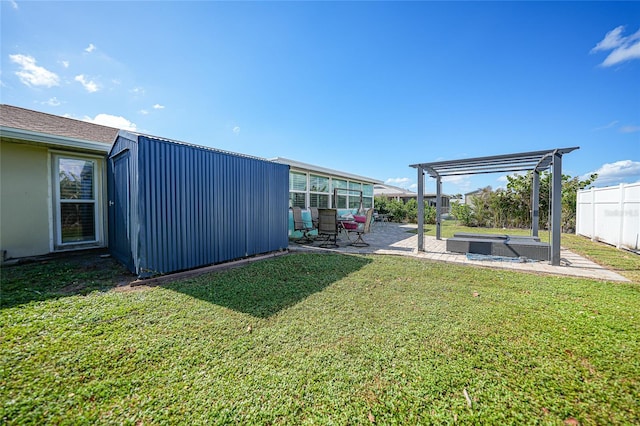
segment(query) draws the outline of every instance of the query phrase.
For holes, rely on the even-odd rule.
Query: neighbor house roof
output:
[[[381,195],[389,197],[409,197],[416,196],[417,194],[406,189],[400,187],[384,184],[375,184],[374,187],[374,195]]]
[[[3,138],[60,146],[65,146],[103,152],[107,152],[117,136],[118,129],[74,119],[36,111],[9,105],[0,104],[0,130]]]
[[[374,195],[378,196],[382,196],[392,198],[392,197],[409,198],[417,198],[417,193],[403,188],[385,184],[375,184],[374,187]],[[436,194],[432,193],[425,193],[424,197],[430,198],[432,197],[436,197]],[[451,197],[445,194],[441,194],[442,197]]]
[[[293,160],[281,157],[270,158],[271,161],[289,165],[293,169],[297,169],[327,175],[341,177],[346,179],[369,183],[380,184],[382,183],[382,181],[375,179],[345,172],[314,165]]]

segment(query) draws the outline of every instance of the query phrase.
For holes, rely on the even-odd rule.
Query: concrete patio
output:
[[[628,279],[564,248],[561,249],[561,266],[553,266],[544,261],[534,262],[518,262],[479,260],[469,260],[465,254],[446,252],[446,239],[438,240],[434,237],[425,236],[424,244],[425,252],[417,252],[417,234],[410,231],[418,226],[414,224],[375,223],[370,233],[364,235],[364,240],[371,245],[367,247],[353,247],[348,245],[349,241],[345,235],[341,233],[338,237],[339,248],[333,249],[325,249],[318,247],[319,243],[307,245],[290,244],[289,249],[293,251],[333,251],[345,253],[402,255],[416,258],[493,268],[508,269],[526,272],[570,276],[612,281],[626,282]]]

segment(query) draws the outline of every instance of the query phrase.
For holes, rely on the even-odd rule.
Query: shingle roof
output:
[[[77,120],[4,104],[0,104],[0,126],[41,133],[95,142],[99,142],[111,145],[114,141],[118,133],[118,129]]]

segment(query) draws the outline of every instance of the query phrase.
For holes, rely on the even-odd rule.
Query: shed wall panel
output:
[[[138,239],[130,244],[137,247],[136,272],[142,277],[179,271],[282,249],[288,247],[287,224],[288,202],[288,166],[248,157],[142,136],[138,136],[137,157],[132,163],[137,163],[137,187],[131,198],[138,201],[135,221],[139,227]]]

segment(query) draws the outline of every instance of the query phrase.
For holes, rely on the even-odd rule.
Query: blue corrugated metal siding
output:
[[[110,253],[133,271],[137,271],[137,245],[133,245],[132,241],[137,241],[137,215],[130,214],[126,222],[128,229],[116,229],[113,212],[115,196],[114,167],[114,159],[119,156],[128,152],[132,158],[129,162],[130,190],[132,194],[137,193],[137,183],[138,165],[134,159],[137,157],[138,147],[137,143],[133,139],[133,135],[129,136],[125,136],[119,135],[113,145],[109,157],[107,164],[108,215],[108,229]],[[130,251],[126,256],[118,252],[113,249],[116,238],[123,238],[128,239],[132,246]],[[138,202],[137,198],[132,196],[130,199],[130,212],[134,212],[137,210]],[[121,235],[124,233],[128,235]]]
[[[132,214],[139,230],[137,238],[132,244],[137,246],[136,271],[141,277],[183,270],[286,248],[288,244],[288,166],[263,160],[138,135],[136,157],[131,163],[137,163],[137,188],[131,199],[137,199],[138,207]]]

